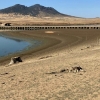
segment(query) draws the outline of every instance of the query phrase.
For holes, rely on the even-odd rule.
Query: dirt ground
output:
[[[100,100],[100,55],[100,45],[99,41],[100,35],[100,30],[70,30],[64,29],[66,30],[48,30],[48,32],[44,30],[36,32],[34,31],[24,32],[20,32],[19,35],[23,37],[23,33],[27,37],[37,36],[40,40],[41,38],[50,39],[48,44],[47,42],[45,48],[41,49],[36,52],[32,51],[31,52],[24,55],[22,57],[23,62],[21,63],[17,63],[17,64],[6,67],[7,63],[4,64],[6,65],[1,65],[0,68],[0,100]],[[69,72],[66,70],[76,66],[80,66],[85,70],[81,72]],[[10,36],[14,33],[9,33]],[[61,71],[62,70],[64,70],[65,68],[65,72]],[[14,36],[18,36],[15,33]],[[52,43],[52,40],[56,40],[54,41]]]

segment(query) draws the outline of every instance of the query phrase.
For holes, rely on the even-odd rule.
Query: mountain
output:
[[[3,9],[0,10],[0,13],[8,13],[6,14],[11,13],[17,13],[15,14],[19,13],[17,14],[23,14],[24,15],[28,14],[28,7],[24,6],[25,5],[16,4],[16,5]]]
[[[16,4],[16,5],[3,9],[0,10],[0,13],[3,13],[7,14],[12,13],[26,15],[30,15],[36,17],[50,17],[53,16],[51,17],[56,16],[68,16],[70,15],[66,15],[59,12],[53,8],[51,7],[45,7],[39,4],[36,4],[32,6],[28,7],[24,5]]]

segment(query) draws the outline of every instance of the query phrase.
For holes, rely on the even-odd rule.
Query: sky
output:
[[[100,17],[100,0],[2,0],[0,3],[0,9],[2,9],[15,5],[15,4],[19,4],[27,6],[31,6],[35,4],[39,4],[47,7],[52,7],[58,11],[65,14],[79,17],[90,18]]]

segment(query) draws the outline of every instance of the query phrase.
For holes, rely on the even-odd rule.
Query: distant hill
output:
[[[59,12],[53,8],[51,7],[45,7],[39,4],[36,4],[32,6],[28,7],[24,5],[16,4],[16,5],[3,9],[0,10],[0,13],[4,13],[7,14],[12,13],[26,15],[30,15],[36,17],[53,17],[57,16],[56,17],[64,16],[68,16],[72,17],[70,15],[66,15]]]

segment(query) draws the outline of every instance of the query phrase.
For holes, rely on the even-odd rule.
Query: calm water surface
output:
[[[31,41],[31,42],[19,39],[16,39],[4,36],[0,35],[0,57],[6,56],[10,54],[12,54],[23,51],[24,50],[26,50],[30,47],[34,47],[34,48],[41,43],[38,42],[40,41],[34,41],[36,40]]]

